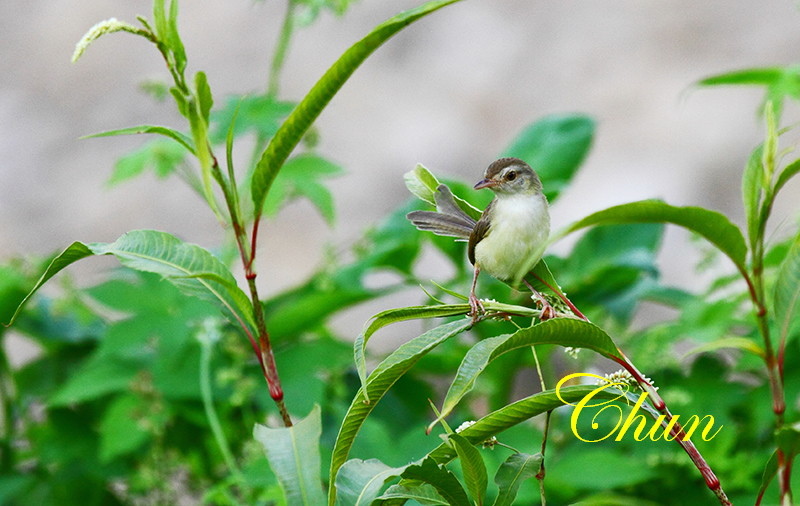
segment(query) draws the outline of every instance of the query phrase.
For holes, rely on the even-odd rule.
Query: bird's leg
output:
[[[540,317],[542,321],[554,318],[556,316],[555,311],[553,307],[540,292],[533,287],[527,280],[523,279],[523,280],[526,285],[531,291],[536,299],[541,310]]]
[[[474,274],[470,293],[469,298],[469,303],[471,308],[470,315],[474,324],[478,319],[480,314],[485,312],[485,309],[480,301],[475,294],[477,281],[480,269],[476,262],[474,269]]]

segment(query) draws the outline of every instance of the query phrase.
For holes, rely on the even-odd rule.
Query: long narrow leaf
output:
[[[339,469],[346,460],[356,436],[367,417],[390,387],[418,361],[426,354],[440,344],[469,328],[472,324],[470,320],[465,318],[436,327],[405,343],[380,363],[367,379],[365,387],[361,388],[354,398],[343,420],[333,449],[329,476],[334,483]],[[332,486],[329,490],[329,505],[334,506],[336,497],[336,490]]]
[[[796,321],[800,312],[800,233],[793,242],[779,270],[774,289],[774,311],[782,342],[786,339],[792,329],[792,323]]]
[[[174,140],[186,148],[193,155],[195,151],[192,139],[183,133],[167,127],[154,125],[142,125],[92,134],[82,137],[83,138],[94,138],[124,135],[147,134],[156,134],[164,136]]]
[[[459,0],[437,0],[428,2],[419,7],[402,12],[374,28],[368,35],[349,48],[328,70],[317,82],[284,122],[271,140],[255,168],[252,181],[252,193],[255,217],[259,217],[262,211],[265,198],[276,175],[304,134],[316,119],[324,108],[352,74],[368,56],[401,29],[428,14]]]
[[[472,390],[475,380],[493,360],[512,350],[539,344],[555,344],[567,347],[590,349],[608,358],[622,358],[616,346],[608,335],[600,328],[588,322],[576,319],[556,318],[518,331],[514,333],[486,339],[480,341],[470,349],[463,359],[447,393],[439,415],[431,425],[448,416],[466,394]]]
[[[4,325],[9,326],[13,324],[26,303],[38,290],[42,286],[51,278],[64,268],[81,259],[85,258],[94,254],[90,247],[83,243],[79,242],[75,242],[67,248],[53,259],[45,270],[45,271],[28,293],[18,305],[9,322]]]
[[[512,427],[533,417],[564,405],[554,390],[547,390],[517,401],[487,415],[462,431],[458,433],[474,444],[480,443]],[[595,384],[585,386],[573,386],[561,388],[559,392],[562,399],[567,402],[575,403],[598,388]],[[456,452],[447,443],[442,443],[428,454],[439,463],[444,464],[456,458]],[[594,400],[618,398],[623,393],[611,388],[607,388],[595,394]]]
[[[77,241],[56,257],[20,304],[8,325],[13,323],[23,306],[40,287],[62,269],[80,259],[95,255],[114,255],[123,265],[137,270],[159,274],[186,293],[218,304],[229,318],[250,333],[255,331],[252,307],[248,298],[236,284],[234,277],[226,266],[209,252],[198,245],[186,243],[167,233],[149,230],[137,230],[126,233],[113,243],[97,243],[85,244]]]
[[[479,506],[483,505],[488,484],[488,480],[486,466],[482,458],[478,449],[471,443],[463,437],[457,434],[451,434],[447,437],[453,445],[459,458],[464,479],[469,493],[474,503]]]
[[[720,213],[699,207],[676,207],[657,200],[645,200],[612,207],[592,214],[574,223],[555,235],[553,241],[577,230],[591,226],[630,223],[669,223],[681,226],[697,233],[709,241],[730,258],[740,271],[745,272],[745,259],[747,250],[744,238],[740,230],[726,217]]]
[[[258,424],[254,427],[254,437],[263,447],[272,470],[277,477],[285,496],[287,506],[317,506],[324,503],[324,494],[322,489],[319,439],[322,431],[320,409],[317,404],[308,416],[291,427],[274,429]]]
[[[366,362],[366,346],[371,336],[380,329],[390,324],[405,321],[416,319],[444,317],[460,315],[468,311],[468,305],[464,304],[454,305],[420,306],[415,306],[386,310],[375,315],[356,338],[354,342],[354,357],[357,370],[363,387],[367,383]],[[371,401],[367,396],[366,401]]]

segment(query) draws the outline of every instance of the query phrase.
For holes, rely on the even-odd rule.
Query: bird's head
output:
[[[475,184],[474,189],[488,188],[499,195],[534,195],[542,193],[542,184],[536,172],[526,163],[518,158],[500,158],[488,166],[484,175],[484,179]]]

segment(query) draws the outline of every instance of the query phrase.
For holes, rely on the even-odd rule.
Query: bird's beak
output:
[[[488,179],[488,178],[482,180],[475,184],[473,188],[477,190],[478,189],[491,188],[498,185],[499,183],[497,180],[493,179]]]

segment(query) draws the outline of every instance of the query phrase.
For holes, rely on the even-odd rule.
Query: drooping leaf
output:
[[[720,213],[699,207],[676,207],[657,200],[646,200],[616,206],[594,213],[574,223],[553,236],[552,242],[574,231],[591,226],[630,223],[669,223],[681,226],[699,234],[714,245],[731,259],[740,272],[746,272],[745,260],[747,249],[742,233],[729,219]]]
[[[472,390],[475,380],[493,360],[510,351],[539,344],[555,344],[566,347],[590,349],[608,358],[621,358],[620,352],[609,336],[600,328],[588,322],[569,318],[554,318],[530,327],[521,329],[514,333],[485,339],[480,341],[472,347],[464,357],[447,393],[439,414],[431,426],[448,416],[466,394]]]
[[[381,490],[387,481],[401,474],[406,467],[392,468],[376,459],[363,460],[355,459],[346,462],[340,469],[336,477],[337,504],[351,506],[369,506],[380,494]]]
[[[494,481],[498,487],[499,491],[497,498],[494,503],[494,506],[512,506],[517,495],[520,486],[525,480],[533,477],[538,473],[542,458],[541,454],[534,455],[521,453],[515,453],[508,457],[501,465],[495,474]]]
[[[541,118],[525,128],[505,151],[502,155],[517,157],[527,162],[539,175],[542,180],[545,194],[551,202],[558,198],[559,194],[569,183],[590,149],[595,127],[594,121],[587,116],[578,114],[557,114]]]
[[[164,136],[177,142],[192,154],[195,152],[194,146],[191,138],[183,133],[168,127],[153,125],[142,125],[92,134],[82,137],[83,139],[125,135],[148,134],[155,134]]]
[[[426,354],[440,344],[471,327],[471,320],[464,318],[436,327],[405,343],[399,347],[379,364],[366,379],[366,387],[362,387],[354,398],[342,422],[333,450],[329,476],[334,481],[338,471],[348,456],[354,440],[366,418],[392,385]],[[329,505],[335,504],[336,491],[332,486],[329,491]]]
[[[149,31],[118,20],[113,17],[93,25],[76,45],[71,61],[74,63],[79,59],[93,42],[103,35],[122,31],[134,34],[145,38],[152,41],[152,35]]]
[[[318,506],[325,503],[321,479],[319,439],[322,431],[320,409],[317,404],[307,417],[295,423],[292,427],[273,429],[260,424],[255,425],[254,436],[264,449],[271,468],[281,485],[287,505]]]
[[[90,245],[94,254],[113,254],[123,265],[138,270],[155,273],[161,275],[187,294],[217,303],[231,319],[252,332],[255,328],[252,309],[249,299],[237,285],[235,279],[230,271],[223,263],[202,247],[184,242],[167,233],[148,230],[139,230],[126,233],[113,243]]]
[[[19,303],[15,312],[14,312],[6,326],[12,325],[21,311],[23,307],[30,298],[40,287],[61,270],[76,261],[93,255],[95,253],[86,245],[79,242],[75,242],[53,259],[45,270],[45,271],[33,287]]]
[[[757,68],[738,70],[708,77],[697,83],[702,86],[738,85],[753,86],[761,86],[766,89],[764,103],[774,102],[776,116],[780,117],[784,100],[787,97],[796,99],[800,98],[800,66],[792,65],[784,67],[775,67]]]
[[[366,58],[392,36],[406,26],[427,15],[459,0],[435,0],[401,13],[378,25],[365,37],[349,48],[326,72],[307,94],[284,122],[270,142],[256,166],[252,181],[252,195],[255,217],[259,218],[266,197],[274,180],[284,163],[310,126],[341,87]]]
[[[236,284],[234,277],[226,266],[209,252],[197,245],[186,243],[167,233],[149,230],[137,230],[126,233],[113,243],[97,243],[87,244],[76,242],[55,258],[19,306],[10,324],[30,297],[48,280],[62,269],[76,261],[94,255],[114,255],[123,265],[137,270],[159,274],[189,295],[212,301],[221,306],[224,313],[247,332],[254,333],[255,326],[252,309],[249,299]]]
[[[484,503],[488,482],[486,466],[477,448],[463,437],[455,433],[448,435],[448,440],[452,443],[460,461],[462,472],[466,486],[473,503],[479,506]]]

